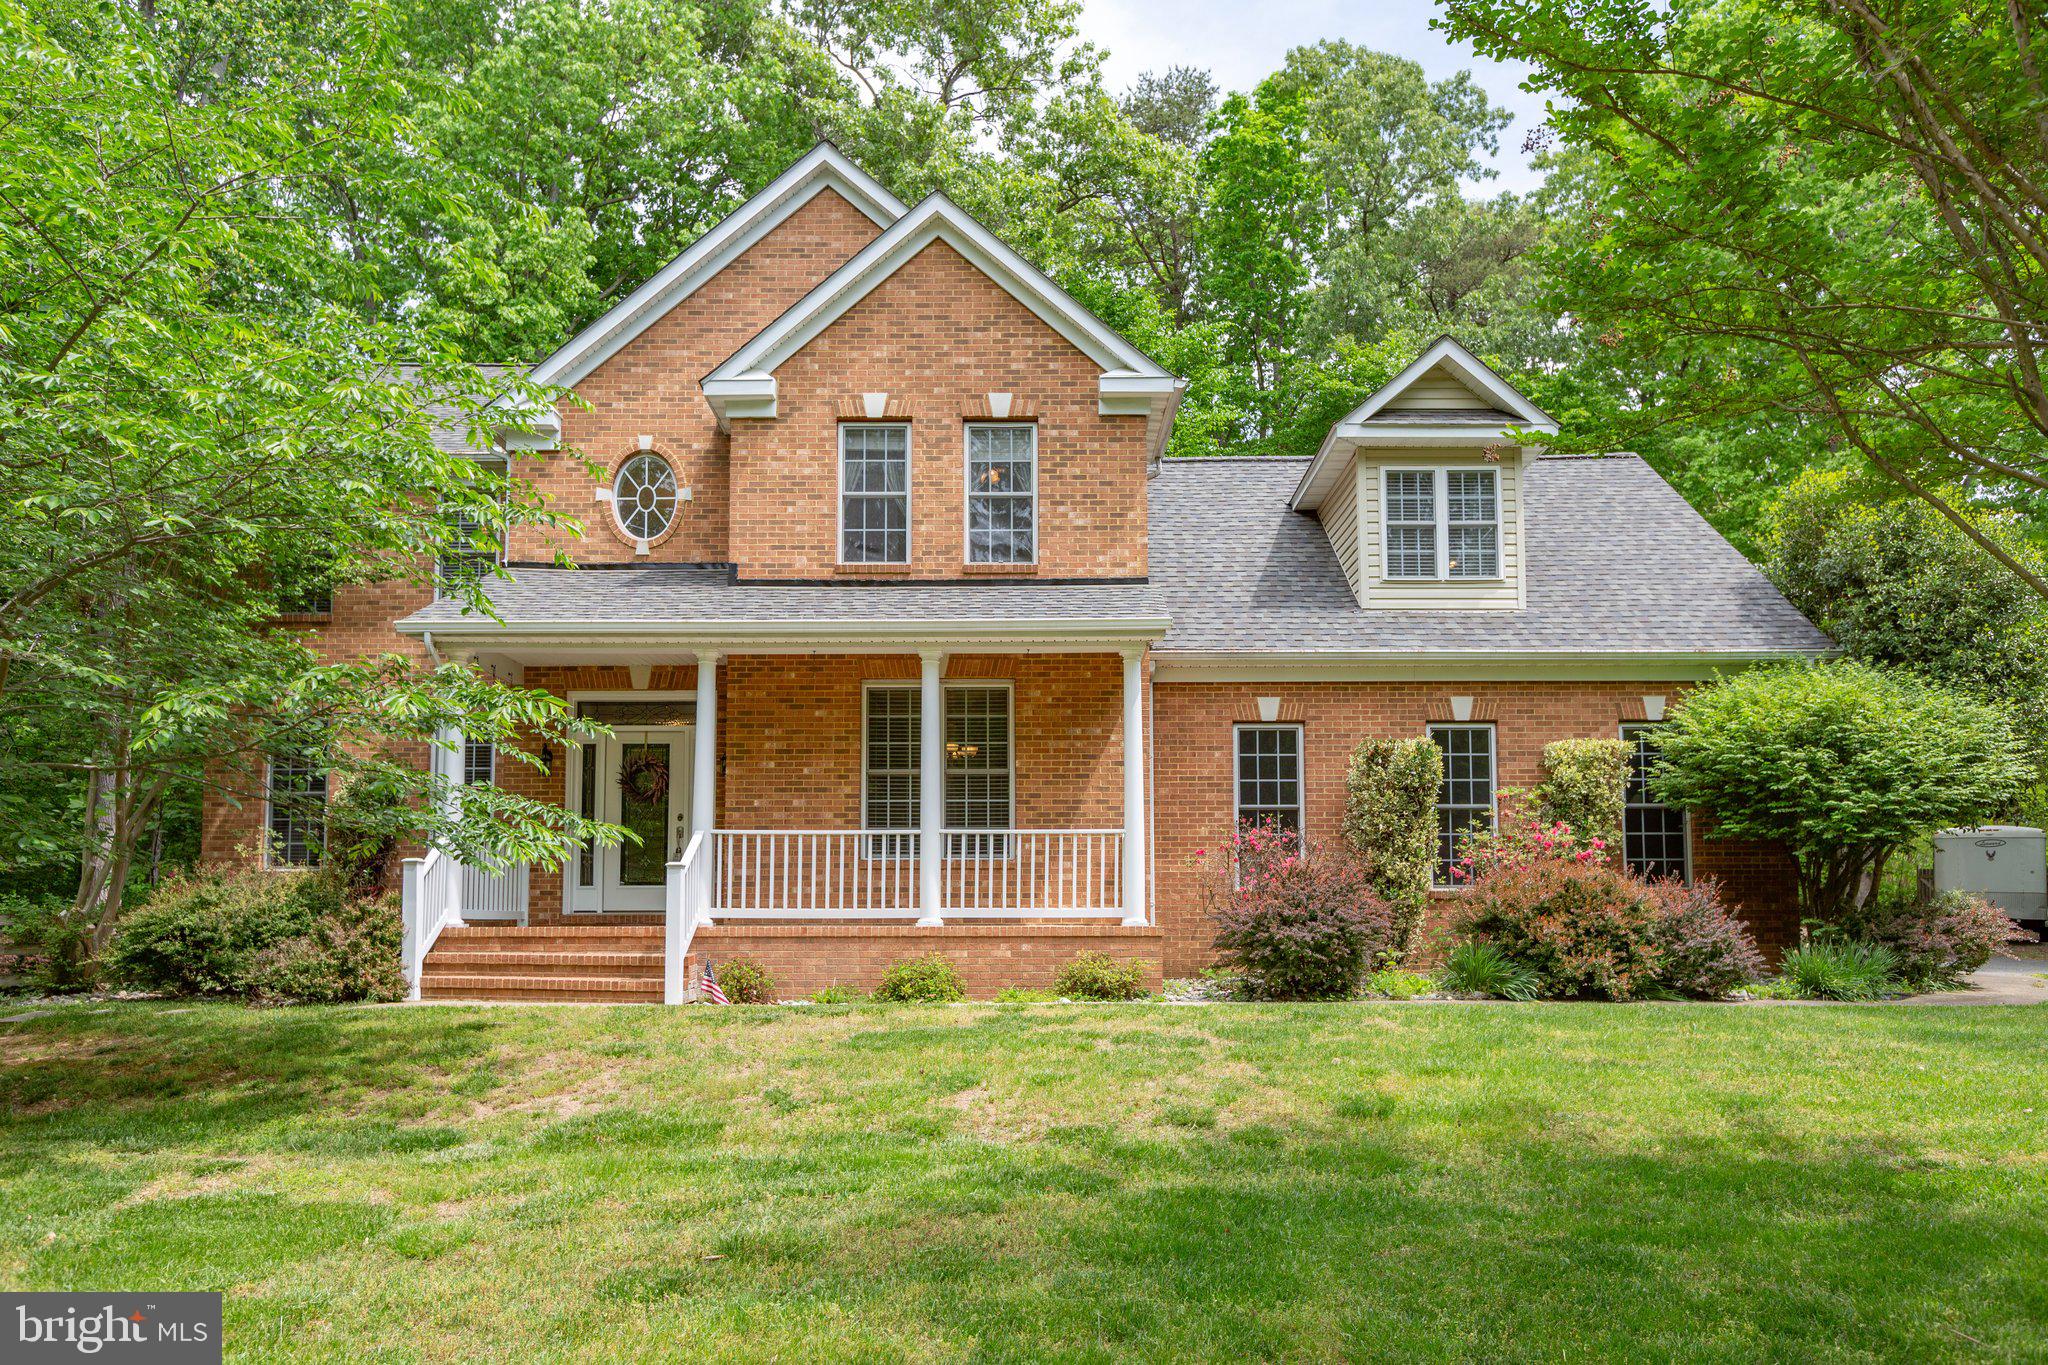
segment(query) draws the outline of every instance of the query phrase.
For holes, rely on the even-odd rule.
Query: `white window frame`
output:
[[[604,493],[614,527],[622,537],[632,542],[637,553],[645,554],[654,543],[665,540],[675,529],[682,515],[687,493],[674,461],[662,452],[649,448],[634,451],[618,464]],[[659,463],[667,469],[672,489],[672,504],[665,525],[652,536],[641,535],[627,526],[618,495],[618,481],[628,467],[642,460]]]
[[[1693,830],[1689,811],[1660,801],[1635,802],[1625,799],[1620,864],[1628,870],[1634,870],[1628,857],[1628,811],[1632,808],[1650,808],[1677,811],[1681,824],[1682,871],[1681,878],[1683,884],[1690,885],[1693,881]],[[1658,730],[1663,722],[1630,721],[1620,723],[1617,733],[1620,739],[1629,746],[1629,772],[1624,785],[1633,787],[1633,774],[1638,732]]]
[[[963,424],[963,562],[975,566],[1031,567],[1037,565],[1040,536],[1039,491],[1041,480],[1039,433],[1036,421],[978,421]],[[1031,487],[1029,497],[1031,512],[1031,554],[1027,559],[979,560],[974,559],[972,508],[977,492],[974,487],[972,443],[974,431],[1009,429],[1024,428],[1029,434],[1030,444]],[[1012,500],[1021,496],[1015,494],[988,495]]]
[[[1002,830],[1015,829],[1016,777],[1018,732],[1014,683],[1000,679],[957,679],[943,682],[940,712],[942,728],[947,718],[946,698],[956,692],[975,690],[1001,690],[1005,695],[1009,729],[1006,808]],[[916,696],[921,695],[921,683],[886,679],[864,682],[861,697],[860,774],[861,811],[860,830],[870,830],[867,780],[870,775],[869,695],[876,690],[897,690]],[[877,851],[865,839],[861,841],[862,856],[878,860],[914,857],[910,852]],[[915,751],[916,764],[910,771],[919,781],[914,785],[920,818],[922,811],[922,744],[921,740]],[[896,848],[895,840],[873,841],[886,851]],[[1007,852],[994,854],[982,853],[971,855],[981,858],[1008,856]],[[899,828],[914,834],[922,824]],[[941,799],[946,800],[942,766]],[[944,741],[942,735],[941,748],[943,766]],[[948,828],[942,818],[941,829]]]
[[[1477,730],[1486,732],[1489,737],[1488,821],[1490,829],[1498,830],[1501,777],[1498,727],[1492,722],[1434,722],[1427,726],[1427,736],[1433,744],[1439,732]],[[1441,858],[1432,857],[1431,885],[1437,889],[1455,888],[1461,884],[1445,875]],[[1432,805],[1432,814],[1438,825],[1438,837],[1441,838],[1441,819],[1445,807],[1440,797]],[[1448,764],[1449,756],[1445,753],[1445,783],[1450,780]],[[1473,810],[1478,807],[1462,805],[1456,809]]]
[[[512,474],[509,456],[493,454],[466,456],[478,465],[488,465],[507,478]],[[437,596],[444,595],[452,581],[448,559],[445,554],[435,557],[435,586]],[[506,562],[507,548],[504,536],[500,534],[495,552],[490,556],[491,567],[502,568]],[[472,551],[460,553],[466,558],[480,561],[484,557]],[[488,571],[480,571],[479,576],[488,576]]]
[[[909,421],[842,421],[837,425],[835,562],[846,567],[907,567],[913,562],[915,550],[914,503],[914,434]],[[848,493],[846,486],[846,435],[852,429],[898,428],[904,435],[904,485],[903,495],[905,534],[904,557],[900,560],[850,560],[846,558],[846,513]],[[864,493],[857,495],[867,499],[880,500],[884,495]]]
[[[463,785],[496,785],[498,769],[497,747],[494,741],[473,739],[465,735],[461,741],[460,771]],[[477,780],[471,777],[471,754],[477,750],[483,750],[488,755],[488,772]]]
[[[1307,760],[1304,727],[1298,723],[1240,722],[1233,725],[1229,761],[1233,817],[1232,828],[1234,832],[1244,829],[1244,807],[1242,802],[1241,737],[1248,732],[1290,732],[1295,738],[1296,834],[1298,839],[1306,839]]]
[[[859,756],[860,830],[870,831],[869,779],[873,774],[871,759],[871,725],[870,696],[877,691],[900,691],[918,698],[922,684],[888,680],[863,682],[860,704],[860,752]],[[860,857],[876,861],[907,860],[916,857],[914,839],[883,838],[872,840],[864,838],[859,841]],[[885,828],[915,835],[921,827],[921,727],[918,742],[912,745],[913,764],[910,768],[913,810],[920,819],[911,825]],[[912,714],[921,720],[921,707],[914,707]]]
[[[272,870],[317,869],[325,861],[325,816],[330,794],[327,789],[329,774],[323,770],[320,774],[322,785],[319,816],[320,836],[312,858],[304,862],[289,861],[279,856],[278,844],[273,831],[273,820],[275,813],[274,795],[276,790],[276,756],[266,754],[264,760],[263,843],[263,866]]]
[[[1498,583],[1505,580],[1505,551],[1503,482],[1499,468],[1491,465],[1477,466],[1468,464],[1427,466],[1392,464],[1380,467],[1380,541],[1382,554],[1381,573],[1383,581],[1398,582]],[[1451,472],[1482,473],[1493,479],[1493,515],[1495,572],[1488,575],[1450,573],[1450,507],[1448,477]],[[1391,476],[1397,473],[1428,473],[1432,476],[1434,525],[1435,571],[1432,575],[1396,574],[1393,570],[1393,539],[1390,533],[1394,523],[1389,514]],[[1486,522],[1458,521],[1457,526],[1482,526]],[[1398,524],[1405,526],[1423,524],[1404,521]]]

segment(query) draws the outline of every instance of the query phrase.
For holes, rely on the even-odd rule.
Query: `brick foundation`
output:
[[[691,950],[713,967],[741,956],[762,964],[773,977],[778,998],[795,999],[835,984],[871,992],[890,964],[935,953],[953,962],[970,997],[988,998],[1007,988],[1050,989],[1058,970],[1081,953],[1092,952],[1142,965],[1149,990],[1160,986],[1163,935],[1157,930],[1094,924],[960,923],[932,929],[897,923],[786,924],[733,921],[699,932]]]

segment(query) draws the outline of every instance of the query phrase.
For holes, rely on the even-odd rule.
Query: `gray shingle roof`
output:
[[[606,622],[687,626],[737,622],[1145,621],[1171,617],[1161,650],[1435,654],[1818,653],[1831,643],[1665,482],[1634,456],[1540,458],[1525,478],[1527,607],[1521,610],[1399,611],[1358,607],[1318,521],[1286,505],[1306,462],[1295,459],[1168,460],[1150,485],[1151,577],[1147,583],[736,583],[725,566],[677,565],[575,570],[524,567],[489,589],[499,612],[510,623]],[[408,617],[406,625],[440,629],[466,623],[458,604],[438,601]]]
[[[480,442],[471,438],[456,407],[451,404],[429,402],[422,405],[422,411],[432,418],[439,419],[432,434],[435,447],[446,453],[473,454],[491,453],[491,444],[487,441]],[[503,375],[517,373],[527,367],[507,364],[480,364],[475,367],[487,381],[494,381]],[[400,374],[409,380],[418,372],[418,366],[400,366]]]
[[[488,584],[493,605],[509,624],[595,621],[645,623],[972,620],[1150,620],[1161,616],[1157,592],[1145,583],[931,583],[735,584],[729,568],[706,565],[668,565],[617,569],[515,568],[512,578]],[[466,620],[457,602],[437,601],[406,619],[412,625],[433,625]],[[469,617],[473,624],[487,624],[487,618]]]
[[[1317,519],[1286,508],[1307,461],[1294,459],[1168,460],[1151,486],[1151,572],[1173,625],[1159,648],[1190,651],[1579,652],[1817,653],[1832,646],[1758,571],[1637,456],[1620,455],[1594,458],[1548,457],[1533,462],[1525,479],[1527,606],[1523,610],[1401,611],[1358,607]]]

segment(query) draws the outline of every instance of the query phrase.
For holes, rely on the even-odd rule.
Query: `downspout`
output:
[[[443,665],[443,661],[435,646],[431,631],[422,631],[422,638],[426,651],[434,667],[438,668]]]

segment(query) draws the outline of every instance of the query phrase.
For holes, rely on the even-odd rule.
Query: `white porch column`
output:
[[[1143,648],[1123,650],[1123,833],[1122,838],[1123,926],[1140,927],[1148,923],[1145,878],[1145,764],[1143,686]]]
[[[946,656],[943,651],[921,650],[920,737],[920,828],[919,851],[920,879],[920,916],[916,924],[922,927],[936,927],[943,923],[941,911],[943,866],[944,782],[943,702],[942,677]]]
[[[699,854],[700,858],[713,856],[711,831],[715,828],[717,782],[717,680],[721,657],[716,651],[702,651],[696,655],[697,670],[690,826],[692,834],[704,833],[706,842]],[[698,927],[711,925],[709,904],[695,906]],[[702,887],[712,886],[712,878],[700,874],[696,885]]]

